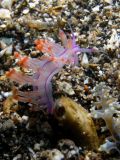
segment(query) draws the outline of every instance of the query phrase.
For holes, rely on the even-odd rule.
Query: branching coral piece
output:
[[[110,88],[105,85],[106,84],[101,82],[100,84],[95,87],[93,91],[94,95],[98,97],[99,99],[99,100],[91,110],[91,112],[92,116],[96,118],[100,118],[104,119],[105,122],[107,127],[109,130],[112,136],[113,137],[111,137],[113,141],[106,140],[106,143],[102,145],[101,144],[100,150],[102,151],[106,151],[108,153],[111,151],[109,150],[116,149],[120,154],[120,147],[119,149],[118,144],[120,144],[120,105],[116,100],[116,99],[111,97],[109,93],[110,92]],[[95,106],[100,107],[102,108],[96,111]],[[116,116],[118,117],[114,117],[114,114],[118,115]]]

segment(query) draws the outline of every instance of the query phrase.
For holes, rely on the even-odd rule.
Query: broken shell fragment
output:
[[[30,17],[21,17],[18,21],[20,24],[24,26],[25,25],[31,29],[44,30],[48,30],[50,26],[51,27],[54,25],[51,23],[43,22],[39,20],[35,20]]]
[[[1,58],[4,54],[8,55],[11,55],[12,53],[13,46],[11,45],[7,47],[1,51],[0,52],[0,56]]]
[[[92,119],[90,115],[87,110],[80,105],[75,102],[71,99],[69,98],[63,97],[59,99],[56,102],[54,110],[54,114],[56,119],[60,122],[63,127],[67,129],[68,132],[72,134],[73,137],[77,143],[86,147],[89,149],[95,150],[98,149],[99,143],[99,142],[96,130]]]
[[[52,7],[48,9],[48,13],[52,15],[55,15],[56,16],[60,14],[63,8],[62,6],[54,6],[56,7]]]

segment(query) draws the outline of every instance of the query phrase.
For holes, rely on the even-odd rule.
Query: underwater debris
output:
[[[93,150],[97,150],[99,145],[99,142],[95,127],[92,119],[91,116],[87,110],[80,105],[75,102],[71,99],[66,97],[62,97],[56,101],[54,110],[54,114],[56,118],[60,123],[63,126],[67,129],[69,130],[69,134],[71,133],[74,138],[76,142],[77,143],[86,147]]]

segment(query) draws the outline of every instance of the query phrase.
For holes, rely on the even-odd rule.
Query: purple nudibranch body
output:
[[[60,71],[62,67],[66,64],[73,65],[78,65],[78,52],[93,52],[93,49],[89,49],[81,48],[76,44],[74,34],[72,38],[67,38],[65,34],[61,29],[59,32],[59,36],[62,42],[63,46],[57,43],[52,42],[47,40],[39,39],[40,40],[35,40],[36,48],[38,50],[49,55],[43,56],[39,59],[20,55],[19,53],[15,53],[15,57],[18,59],[18,63],[21,67],[34,70],[33,71],[33,75],[27,75],[21,72],[19,72],[14,69],[10,70],[6,75],[13,81],[15,81],[23,85],[27,83],[32,85],[33,87],[33,91],[28,91],[24,92],[17,90],[13,93],[14,97],[17,97],[18,101],[26,102],[30,102],[35,108],[39,108],[41,106],[47,108],[48,112],[52,114],[52,109],[54,105],[54,103],[52,93],[52,86],[51,81],[53,76]]]

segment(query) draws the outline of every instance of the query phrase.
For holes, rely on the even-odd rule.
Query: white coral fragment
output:
[[[2,0],[1,5],[2,7],[7,9],[11,10],[12,5],[14,1],[15,0]]]
[[[113,2],[113,0],[105,0],[103,1],[109,4],[112,4]]]
[[[110,153],[110,151],[114,149],[118,151],[119,152],[118,148],[117,150],[116,143],[115,142],[111,142],[108,140],[106,140],[106,142],[104,144],[100,146],[99,151],[105,151],[106,153]]]
[[[117,29],[112,29],[112,33],[110,39],[108,39],[107,44],[108,45],[104,45],[104,48],[107,49],[113,49],[111,50],[116,49],[120,47],[120,38],[116,30]]]
[[[11,12],[7,9],[5,9],[1,8],[0,11],[0,19],[11,19]]]
[[[98,96],[98,102],[95,103],[91,110],[91,115],[95,118],[100,118],[104,119],[104,120],[106,124],[107,130],[108,128],[110,132],[113,140],[115,140],[112,142],[107,140],[105,143],[106,144],[101,145],[100,148],[101,151],[104,151],[108,153],[111,152],[109,151],[113,149],[117,150],[120,154],[120,150],[117,145],[118,144],[120,143],[120,106],[119,102],[116,101],[116,99],[111,97],[109,91],[110,93],[110,89],[105,84],[101,82],[101,83],[96,86],[93,91],[94,92],[94,96]],[[95,108],[97,107],[101,107],[101,108],[97,110]],[[113,115],[115,114],[116,116]]]

